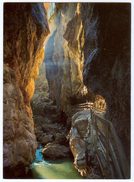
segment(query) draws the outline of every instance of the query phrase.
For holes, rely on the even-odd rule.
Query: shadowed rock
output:
[[[69,156],[70,151],[68,147],[66,147],[63,145],[52,143],[48,143],[42,151],[42,153],[45,159],[46,158],[52,158],[57,159],[70,157]]]
[[[81,6],[82,22],[84,29],[86,33],[84,47],[84,67],[83,76],[84,82],[88,89],[92,91],[92,93],[101,95],[105,99],[107,108],[106,109],[106,115],[109,120],[113,122],[115,128],[124,146],[125,151],[128,159],[130,155],[129,151],[130,151],[129,145],[130,143],[130,41],[131,7],[131,3],[101,3],[92,3],[82,3]]]

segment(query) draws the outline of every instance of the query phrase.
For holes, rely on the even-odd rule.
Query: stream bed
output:
[[[41,152],[43,148],[39,148],[41,149],[37,149],[36,154],[36,158],[32,164],[31,163],[30,169],[26,177],[26,178],[31,179],[84,179],[75,168],[73,163],[73,159],[68,158],[66,159],[62,159],[48,160],[44,160],[42,155]]]

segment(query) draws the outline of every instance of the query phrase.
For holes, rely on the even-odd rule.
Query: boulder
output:
[[[50,134],[50,135],[43,134],[39,139],[40,143],[43,145],[47,144],[48,143],[53,141],[54,139],[53,140],[53,135]]]
[[[35,129],[35,134],[37,139],[38,139],[43,135],[43,131],[38,128],[42,128],[41,129],[43,128],[39,127]]]
[[[50,124],[51,122],[51,120],[47,118],[45,118],[40,115],[36,116],[34,116],[34,126],[36,127],[40,126],[44,124]]]
[[[52,143],[48,143],[42,151],[42,153],[44,157],[45,158],[49,158],[58,159],[65,158],[69,157],[70,153],[69,155],[70,151],[69,147],[66,147],[63,145]]]
[[[39,126],[39,122],[38,125],[36,124],[34,125],[37,125],[37,127],[35,127],[35,134],[37,139],[42,145],[46,144],[55,140],[55,143],[64,144],[62,145],[67,144],[67,139],[65,133],[64,135],[65,128],[60,125],[61,124],[55,123],[51,124],[50,122],[52,122],[47,118],[43,118],[41,117],[44,120],[42,121],[47,121],[48,123],[47,125],[46,123],[42,125],[41,126],[41,122]],[[40,116],[39,116],[37,120],[37,122],[39,118],[40,119]]]
[[[62,128],[58,125],[56,124],[43,124],[42,127],[44,132],[48,134],[52,134],[52,135],[56,136],[57,132],[60,132],[58,131]]]
[[[62,144],[64,145],[67,141],[66,135],[61,133],[58,133],[56,134],[55,143]]]

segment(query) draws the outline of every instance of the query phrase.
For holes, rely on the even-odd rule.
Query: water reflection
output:
[[[36,157],[35,161],[31,164],[29,175],[28,173],[29,177],[27,178],[42,179],[84,179],[78,172],[75,168],[73,164],[73,160],[68,158],[69,159],[51,160],[43,160],[43,155],[41,154],[42,148],[38,149],[37,148]]]

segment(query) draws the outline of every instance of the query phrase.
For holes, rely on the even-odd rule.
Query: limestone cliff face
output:
[[[125,150],[129,157],[129,150],[127,146],[130,141],[130,23],[131,7],[129,3],[122,4],[114,3],[99,4],[97,3],[93,4],[87,3],[82,3],[81,5],[82,23],[86,34],[85,38],[84,49],[84,68],[83,77],[85,85],[95,94],[98,94],[104,97],[107,106],[106,110],[107,114],[107,118],[112,121],[118,134],[121,139],[125,144]]]
[[[71,151],[74,157],[74,162],[75,168],[79,171],[82,176],[87,177],[87,172],[88,165],[86,159],[86,144],[84,138],[85,137],[87,133],[88,123],[88,119],[90,116],[90,111],[88,110],[86,111],[80,111],[73,115],[72,120],[72,126],[69,134],[70,138],[69,142]]]
[[[4,6],[4,93],[4,100],[3,127],[4,145],[3,152],[4,158],[3,162],[4,172],[4,177],[16,177],[25,173],[34,159],[37,146],[36,139],[34,133],[34,129],[32,115],[32,111],[30,105],[30,101],[32,97],[34,90],[34,82],[38,75],[39,69],[40,66],[44,57],[44,42],[46,37],[49,33],[49,30],[46,17],[46,11],[42,3],[5,3]]]
[[[56,3],[56,8],[54,13],[49,21],[49,25],[51,33],[48,37],[45,43],[45,57],[44,61],[46,65],[46,76],[48,80],[50,97],[55,100],[60,109],[68,115],[71,115],[71,107],[70,102],[72,97],[78,99],[84,96],[83,92],[84,88],[82,72],[83,70],[83,65],[84,61],[82,49],[84,44],[84,30],[82,26],[81,15],[79,8],[79,3]]]

